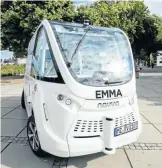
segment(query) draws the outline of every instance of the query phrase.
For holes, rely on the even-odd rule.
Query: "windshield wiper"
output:
[[[73,54],[72,53],[71,61],[72,61],[74,56],[78,50],[81,44],[86,36],[86,35],[90,29],[90,28],[89,26],[85,34],[84,35],[80,40],[77,45]]]
[[[122,83],[122,81],[114,82],[110,82],[106,81],[105,84],[110,85],[111,84],[115,84]]]

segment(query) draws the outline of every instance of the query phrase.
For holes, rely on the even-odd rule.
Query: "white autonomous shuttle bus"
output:
[[[135,72],[134,67],[133,57],[130,44],[126,35],[122,30],[115,28],[96,27],[86,24],[63,23],[51,21],[43,20],[30,41],[28,49],[28,53],[22,98],[22,105],[26,110],[28,115],[27,134],[30,146],[33,152],[38,156],[42,156],[47,152],[54,155],[62,157],[70,157],[90,154],[99,152],[103,152],[107,154],[111,154],[115,153],[115,149],[122,146],[136,141],[141,131],[141,124],[137,100]]]

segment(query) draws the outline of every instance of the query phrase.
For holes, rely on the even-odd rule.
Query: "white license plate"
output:
[[[118,136],[124,134],[135,130],[138,129],[138,121],[131,123],[118,127],[114,128],[114,136]]]

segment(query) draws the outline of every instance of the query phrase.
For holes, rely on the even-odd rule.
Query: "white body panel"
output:
[[[41,148],[49,153],[57,156],[66,157],[84,155],[99,152],[104,152],[108,154],[113,154],[117,148],[135,141],[138,137],[141,131],[141,123],[137,101],[135,74],[133,71],[133,76],[131,81],[123,85],[116,86],[98,87],[87,86],[79,83],[73,78],[65,64],[53,33],[48,21],[44,20],[41,24],[46,28],[47,32],[53,53],[54,53],[57,64],[63,78],[66,84],[60,84],[42,81],[33,78],[26,73],[25,77],[24,88],[25,98],[28,116],[34,114],[35,120],[37,126],[39,139],[40,140]],[[138,121],[138,129],[119,136],[114,137],[114,128],[119,127],[130,122],[135,122]],[[122,97],[114,97],[102,99],[96,99],[96,90],[116,90],[119,89],[122,93]],[[30,69],[31,57],[29,54],[28,56],[26,72]],[[59,94],[63,94],[64,99],[60,101],[57,98]],[[67,99],[70,99],[72,103],[69,105],[65,104]],[[119,104],[117,106],[111,105],[117,100]],[[106,107],[102,108],[103,103],[106,103]],[[134,102],[130,105],[132,98]],[[32,44],[28,47],[33,47]],[[100,102],[102,105],[98,105]]]

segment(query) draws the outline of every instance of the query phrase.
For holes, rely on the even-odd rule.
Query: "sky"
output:
[[[162,16],[162,0],[144,0],[145,3],[148,7],[151,13],[152,13]]]
[[[156,14],[162,16],[162,0],[144,0],[145,3],[148,7],[151,13]],[[89,4],[97,0],[72,0],[78,5],[80,5]],[[110,0],[106,0],[108,1]]]
[[[6,50],[2,50],[4,51],[0,51],[0,59],[4,59],[2,60],[7,59],[14,57],[13,56],[13,52],[8,51]]]

